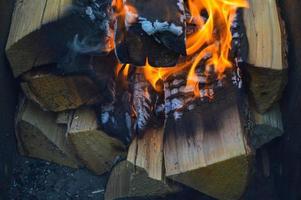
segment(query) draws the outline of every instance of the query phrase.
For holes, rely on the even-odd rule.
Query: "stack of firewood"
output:
[[[114,70],[117,65],[117,60],[108,37],[110,27],[108,7],[111,3],[98,4],[93,1],[74,3],[77,1],[17,0],[6,51],[14,75],[19,82],[25,97],[21,97],[16,116],[16,134],[20,154],[49,161],[75,168],[86,167],[99,175],[110,171],[105,197],[109,200],[128,197],[162,196],[180,191],[187,186],[218,199],[239,199],[244,192],[248,183],[254,150],[283,133],[281,114],[277,103],[285,86],[287,74],[286,51],[286,42],[284,26],[279,14],[275,0],[270,1],[250,0],[250,8],[245,10],[243,19],[240,26],[245,26],[245,35],[233,35],[233,43],[243,37],[248,39],[248,45],[241,47],[247,49],[249,53],[246,59],[241,61],[244,82],[246,83],[248,98],[242,97],[234,87],[222,88],[218,91],[213,101],[201,103],[183,113],[180,120],[169,114],[163,122],[147,128],[139,137],[130,136],[130,113],[122,105],[127,98],[125,94],[118,96],[113,86],[117,83]],[[110,117],[112,97],[122,108],[116,111],[118,118]],[[103,13],[96,17],[93,12],[94,6],[98,8],[102,7]],[[119,127],[101,126],[100,123],[109,121]],[[143,54],[135,46],[134,52]],[[125,122],[117,125],[121,117]],[[153,58],[152,63],[160,62]],[[90,38],[81,38],[87,34]],[[104,41],[95,41],[96,37]],[[93,46],[94,43],[105,44]],[[107,32],[103,30],[102,26],[106,27]],[[180,51],[175,57],[179,57]]]

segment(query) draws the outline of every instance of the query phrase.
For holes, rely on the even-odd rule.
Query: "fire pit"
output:
[[[287,48],[285,27],[275,1],[245,0],[142,0],[83,0],[51,1],[17,0],[15,7],[6,52],[13,73],[22,88],[15,122],[18,151],[23,155],[53,162],[73,168],[85,167],[98,175],[111,171],[104,196],[108,200],[131,197],[163,196],[180,192],[188,187],[218,199],[240,199],[248,185],[255,151],[273,139],[283,134],[282,118],[278,103],[287,81]]]

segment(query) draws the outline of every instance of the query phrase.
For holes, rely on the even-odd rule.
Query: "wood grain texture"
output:
[[[286,37],[282,20],[279,15],[276,0],[263,1],[259,0],[249,0],[250,8],[245,10],[244,15],[244,21],[246,29],[248,39],[249,43],[249,54],[248,63],[255,66],[260,67],[276,70],[282,70],[287,68],[286,51]]]
[[[24,100],[20,102],[18,114],[16,118],[16,133],[18,144],[19,150],[21,154],[32,157],[46,160],[75,168],[79,167],[79,163],[70,149],[70,145],[66,139],[66,127],[56,124],[56,113],[43,111],[36,105],[31,102]]]
[[[275,138],[281,136],[284,132],[283,124],[282,119],[282,115],[280,110],[279,105],[275,105],[267,112],[263,114],[261,114],[253,110],[254,120],[255,125],[251,133],[252,143],[255,148],[259,148],[263,145],[269,142]]]
[[[164,154],[166,173],[167,177],[215,198],[222,199],[238,199],[243,193],[248,183],[251,157],[251,150],[247,142],[247,138],[243,127],[245,122],[239,107],[240,100],[238,100],[237,91],[232,88],[228,89],[224,88],[217,95],[212,103],[201,103],[198,107],[191,111],[184,113],[181,119],[175,121],[171,115],[167,120],[165,131]]]
[[[261,113],[267,112],[271,107],[277,103],[282,96],[284,90],[287,83],[288,75],[288,70],[271,70],[263,68],[251,66],[247,65],[247,72],[250,79],[248,80],[249,92],[250,99],[252,100],[252,104],[254,104],[256,110]]]
[[[97,174],[102,174],[110,170],[113,165],[115,160],[119,157],[125,157],[125,146],[118,140],[114,138],[109,136],[101,130],[98,130],[96,114],[92,109],[86,108],[81,108],[76,111],[70,123],[70,127],[67,135],[68,139],[72,145],[74,150],[76,154],[85,165],[88,168]]]
[[[280,99],[287,81],[287,45],[286,30],[278,9],[276,0],[265,1],[257,0],[250,0],[250,8],[245,10],[244,11],[244,20],[249,46],[249,54],[247,62],[248,63],[245,67],[250,78],[249,81],[250,95],[258,112],[263,113],[269,109]]]
[[[148,128],[144,134],[140,137],[134,139],[129,148],[128,153],[127,160],[136,166],[140,167],[146,171],[149,177],[158,180],[162,180],[164,175],[163,172],[163,143],[164,127],[160,128]]]
[[[93,81],[89,78],[85,76],[78,75],[74,76],[59,76],[43,70],[36,70],[24,74],[22,77],[21,87],[28,98],[34,101],[40,105],[43,109],[53,111],[63,111],[69,109],[74,109],[80,106],[85,105],[90,105],[98,103],[101,99],[100,95],[99,90]]]
[[[114,200],[126,198],[141,198],[162,197],[174,193],[181,191],[181,187],[179,186],[173,185],[149,178],[145,170],[141,169],[143,168],[136,167],[131,163],[127,161],[122,161],[115,166],[111,172],[106,188],[105,196],[105,200]]]

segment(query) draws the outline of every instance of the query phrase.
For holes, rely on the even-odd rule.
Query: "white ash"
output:
[[[177,120],[181,119],[183,115],[183,112],[179,112],[177,111],[173,113],[174,119]]]
[[[183,34],[183,28],[180,26],[178,26],[173,23],[164,22],[160,22],[157,20],[154,22],[152,22],[143,17],[139,17],[138,19],[140,24],[141,24],[142,29],[149,35],[152,35],[156,33],[165,32],[169,32],[177,36],[179,36]]]
[[[237,67],[236,71],[233,71],[232,77],[232,81],[233,85],[237,86],[240,90],[241,89],[243,85],[241,74],[241,72],[239,68]]]
[[[104,124],[108,123],[110,116],[108,112],[103,112],[105,113],[101,113],[101,120],[102,124]]]
[[[150,121],[152,116],[153,108],[153,102],[150,95],[150,90],[151,86],[145,79],[144,75],[139,73],[136,73],[134,78],[133,93],[132,99],[133,103],[134,112],[136,116],[134,127],[135,131],[139,134],[141,132],[146,128]]]
[[[97,18],[96,17],[93,12],[92,7],[88,6],[86,8],[85,14],[86,12],[86,16],[87,14],[92,22],[93,21]]]

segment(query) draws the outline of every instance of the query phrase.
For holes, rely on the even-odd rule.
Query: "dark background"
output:
[[[4,50],[6,42],[7,37],[9,32],[10,22],[11,15],[13,10],[14,0],[0,0],[0,200],[7,200],[7,193],[9,185],[11,179],[13,159],[15,155],[14,125],[14,116],[16,104],[17,95],[17,91],[15,83],[11,72],[4,54]]]

